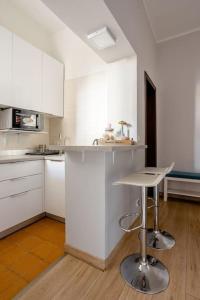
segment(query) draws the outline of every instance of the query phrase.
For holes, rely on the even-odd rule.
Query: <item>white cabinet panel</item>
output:
[[[43,212],[43,192],[40,188],[36,190],[30,191],[16,195],[11,196],[7,198],[0,199],[0,232],[18,224],[31,218]]]
[[[14,178],[18,178],[20,177],[43,173],[44,166],[44,162],[41,160],[37,160],[39,161],[27,161],[11,163],[4,164],[0,164],[0,181],[6,180]]]
[[[63,83],[64,85],[64,69],[63,64],[62,64],[53,58],[45,54],[43,54],[43,102],[42,111],[52,115],[61,116],[61,118],[64,114],[64,105],[63,92],[64,88]]]
[[[0,26],[0,104],[7,105],[12,105],[12,33],[6,29]]]
[[[43,188],[43,184],[44,180],[43,174],[37,174],[39,175],[34,175],[16,178],[11,179],[2,181],[0,183],[0,199],[3,198],[9,197],[9,196],[17,194],[22,193],[28,190],[32,190],[40,188]]]
[[[65,161],[60,161],[46,160],[45,163],[45,211],[54,215],[59,216],[65,218]]]
[[[13,74],[14,96],[14,106],[16,107],[39,111],[41,110],[42,100],[42,53],[41,51],[17,36],[15,34],[13,37]]]

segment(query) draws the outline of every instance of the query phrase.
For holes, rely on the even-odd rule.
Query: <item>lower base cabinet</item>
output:
[[[1,238],[14,231],[25,226],[23,222],[28,222],[46,213],[65,219],[65,160],[49,159],[47,160],[25,161],[12,163],[0,164],[0,238]],[[45,172],[44,169],[44,164],[45,166]]]
[[[27,191],[17,194],[9,196],[10,197],[0,199],[0,231],[3,231],[7,229],[31,218],[38,215],[43,212],[43,190],[41,189],[37,189],[35,190]]]
[[[50,160],[50,159],[45,161],[45,211],[50,214],[63,218],[65,218],[65,161],[57,160]]]
[[[4,163],[0,164],[0,238],[5,236],[7,233],[11,233],[24,226],[23,222],[29,222],[32,218],[37,217],[44,213],[44,161],[42,160],[25,161]]]

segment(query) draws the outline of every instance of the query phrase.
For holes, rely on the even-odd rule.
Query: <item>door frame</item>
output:
[[[156,124],[156,129],[155,127],[156,132],[155,141],[156,145],[155,149],[156,161],[156,167],[157,165],[157,92],[156,87],[146,71],[144,73],[144,80],[145,98],[145,143],[147,146],[147,82],[151,85],[154,90],[155,94],[155,106]],[[147,155],[147,151],[145,151],[145,164],[146,166]]]

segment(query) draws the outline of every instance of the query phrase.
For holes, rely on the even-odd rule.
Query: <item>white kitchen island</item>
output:
[[[113,145],[107,146],[56,146],[52,148],[65,151],[66,165],[66,238],[65,251],[92,264],[101,269],[105,269],[109,258],[124,234],[119,227],[118,220],[123,214],[137,211],[137,200],[140,196],[140,191],[136,188],[120,186],[113,186],[113,182],[128,174],[144,167],[144,145],[123,146]]]

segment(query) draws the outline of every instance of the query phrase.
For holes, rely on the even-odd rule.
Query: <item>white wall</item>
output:
[[[76,144],[91,144],[94,139],[101,137],[108,123],[111,123],[116,130],[119,125],[117,125],[118,121],[125,120],[133,125],[131,129],[131,134],[136,140],[137,134],[137,61],[136,57],[132,57],[110,64],[105,65],[104,70],[90,75],[65,81],[65,117],[63,120],[53,119],[50,122],[50,143],[54,144],[58,142],[59,133],[61,132],[62,136],[62,144],[64,141],[64,137],[67,137],[67,143]]]
[[[158,97],[159,101],[158,106],[158,146],[159,164],[165,165],[175,161],[176,165],[175,168],[179,170],[194,171],[200,171],[200,85],[200,32],[196,32],[173,40],[161,43],[158,48],[159,58],[159,93]]]
[[[131,124],[133,128],[130,128],[130,136],[137,140],[137,57],[136,56],[124,59],[114,63],[108,65],[107,68],[108,79],[107,83],[108,89],[108,97],[107,101],[108,103],[107,122],[111,123],[116,128],[118,125],[117,124],[120,120],[124,120]]]
[[[137,55],[138,72],[137,76],[138,98],[138,135],[139,139],[144,142],[145,138],[145,117],[144,94],[144,71],[146,71],[151,78],[155,85],[157,85],[157,51],[155,41],[149,25],[143,4],[141,0],[105,0],[106,4],[111,11],[114,16],[122,29],[128,40],[134,49]]]

